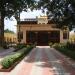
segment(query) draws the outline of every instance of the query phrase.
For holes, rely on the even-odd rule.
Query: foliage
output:
[[[1,37],[2,37],[0,41],[0,45],[3,46],[4,42],[4,18],[6,17],[11,18],[9,17],[14,16],[17,21],[21,20],[20,19],[20,13],[23,11],[27,11],[28,8],[33,9],[33,8],[35,5],[35,0],[0,0],[0,14],[1,20],[0,18],[1,22],[0,20],[1,25],[0,23],[1,27],[0,25],[1,34],[0,32]]]
[[[50,41],[49,46],[52,47],[53,43],[51,42]]]
[[[53,47],[57,47],[61,45],[59,43],[55,43],[51,46]]]
[[[72,51],[75,51],[75,43],[72,43],[69,42],[65,43],[57,43],[53,44],[52,48],[53,47],[56,48],[58,47],[65,48]]]
[[[20,52],[16,53],[16,54],[5,57],[1,62],[1,64],[3,67],[4,68],[9,68],[11,65],[12,67],[12,65],[16,60],[17,59],[21,57],[24,52]]]
[[[69,42],[65,44],[61,44],[61,47],[59,43],[59,45],[55,45],[54,48],[64,54],[72,58],[73,59],[75,59],[75,44],[70,44]]]
[[[8,29],[4,30],[5,33],[10,33],[14,34],[14,32]]]
[[[75,0],[39,0],[38,4],[38,8],[42,9],[42,10],[46,9],[47,11],[47,13],[50,19],[51,17],[53,20],[57,25],[57,27],[61,28],[63,25],[68,25],[70,29],[73,27],[74,27],[75,21]]]
[[[67,42],[66,47],[71,50],[74,51],[75,51],[75,43],[73,43]]]
[[[12,17],[11,16],[19,13],[23,11],[27,11],[28,8],[32,8],[34,6],[35,0],[1,0],[1,8],[0,6],[1,16],[3,11],[5,17],[6,16]]]
[[[55,48],[55,49],[68,56],[75,60],[75,51],[70,50],[66,48],[60,47],[59,47]]]
[[[10,48],[8,47],[8,43],[4,42],[3,48],[6,49]]]
[[[24,44],[18,44],[14,46],[15,50],[15,52],[27,46]]]
[[[4,66],[2,67],[6,69],[10,67],[17,61],[22,57],[26,55],[31,51],[33,47],[31,46],[27,48],[25,48],[19,51],[12,55],[7,56],[1,61],[1,65]]]

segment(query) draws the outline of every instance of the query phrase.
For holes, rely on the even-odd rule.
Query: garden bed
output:
[[[74,60],[75,60],[75,51],[72,46],[72,49],[69,45],[65,44],[66,45],[63,44],[59,45],[61,44],[56,44],[54,47],[55,49],[69,57]]]
[[[26,48],[25,48],[17,52],[13,55],[6,56],[1,62],[0,65],[0,71],[3,72],[8,72],[12,70],[24,57],[31,51],[33,47],[31,46]]]
[[[54,48],[57,50],[69,57],[73,59],[74,61],[75,59],[75,52],[72,51],[68,49],[64,48]]]
[[[10,72],[19,62],[20,64],[20,61],[26,56],[24,56],[22,57],[11,66],[8,68],[6,69],[2,67],[4,66],[0,65],[0,72]]]

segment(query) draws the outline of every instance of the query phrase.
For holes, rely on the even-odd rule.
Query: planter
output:
[[[10,67],[11,68],[5,69],[0,65],[0,72],[9,72],[20,62],[17,62]]]
[[[0,64],[0,72],[10,72],[19,62],[20,64],[20,61],[26,56],[24,55],[23,57],[19,58],[19,60],[15,62],[12,66],[7,69],[4,69]]]
[[[12,65],[10,65],[12,66],[7,69],[3,68],[4,67],[0,65],[0,72],[10,72],[21,60],[31,51],[32,47],[28,49],[27,50],[23,56],[19,57],[17,61]]]

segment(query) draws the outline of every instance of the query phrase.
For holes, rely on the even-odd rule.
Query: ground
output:
[[[11,72],[0,72],[0,75],[75,75],[75,67],[67,61],[67,58],[63,55],[54,49],[49,47],[50,46],[39,46],[35,48],[30,52],[30,54],[23,59]]]
[[[11,47],[12,48],[6,49],[0,49],[0,61],[6,56],[11,54],[15,52],[13,52],[15,49]]]

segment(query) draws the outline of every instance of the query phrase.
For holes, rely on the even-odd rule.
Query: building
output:
[[[69,40],[71,43],[75,43],[75,28],[71,31],[70,32],[69,36]]]
[[[4,41],[8,44],[16,44],[17,42],[17,37],[15,33],[4,32]]]
[[[26,19],[23,21],[21,21],[19,22],[17,27],[18,37],[19,41],[18,39],[19,42],[28,44],[31,43],[36,43],[38,45],[47,45],[51,42],[56,43],[60,43],[67,42],[69,37],[69,31],[67,27],[65,27],[61,29],[57,28],[56,25],[52,20],[48,19],[48,17],[46,16],[39,16],[41,17],[37,17],[34,19]]]
[[[0,47],[1,45],[1,11],[0,13]]]

